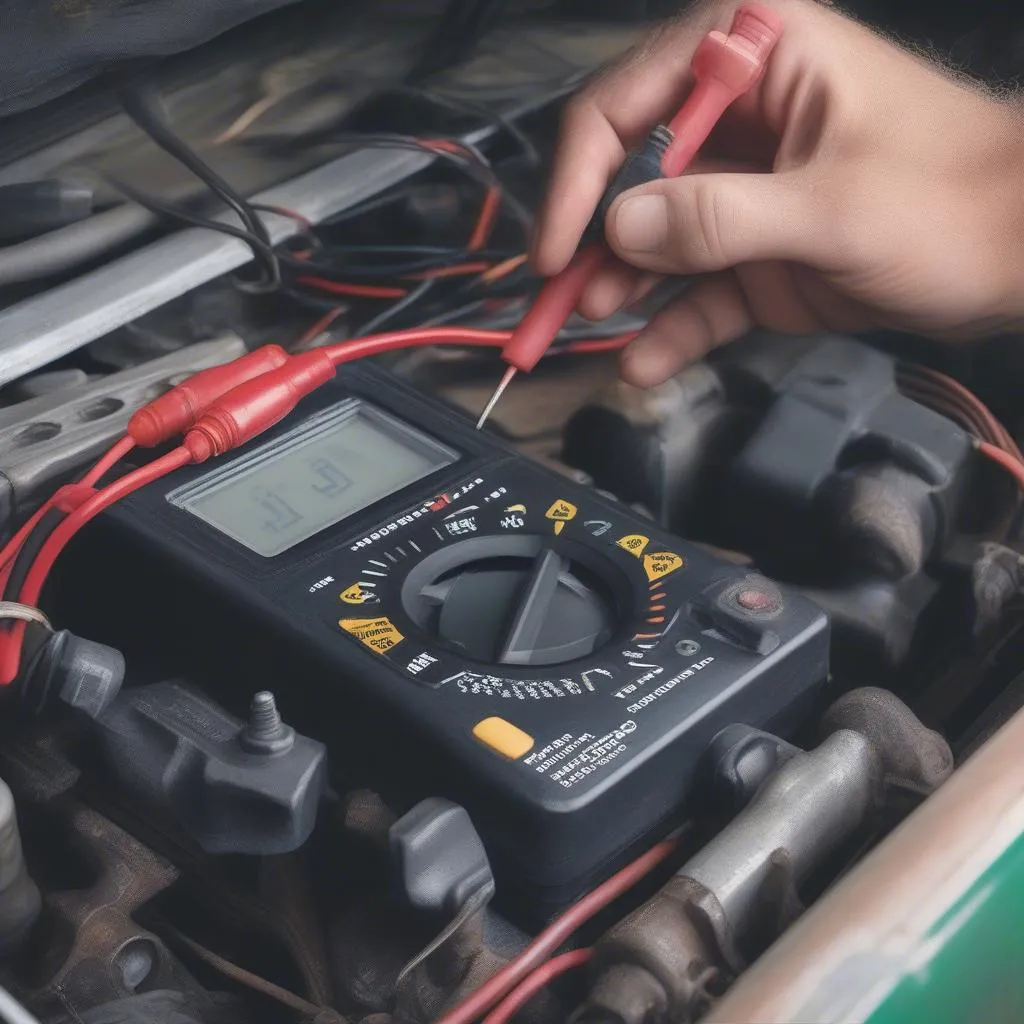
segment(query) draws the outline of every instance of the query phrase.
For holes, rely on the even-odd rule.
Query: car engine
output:
[[[73,74],[30,109],[13,103],[0,156],[0,579],[0,1019],[18,1024],[432,1024],[681,1024],[721,1020],[865,1020],[868,994],[895,991],[960,897],[950,864],[984,866],[1024,828],[1012,765],[1024,728],[1024,557],[1019,336],[956,350],[904,335],[782,337],[760,330],[645,392],[618,379],[618,355],[660,302],[690,282],[674,280],[603,324],[571,316],[534,372],[518,374],[482,431],[473,428],[501,372],[495,354],[541,287],[525,256],[566,96],[641,34],[658,5],[380,3],[364,10],[313,0],[210,31],[177,57],[132,62],[87,84]],[[958,25],[943,39],[980,73],[994,63],[992,36]],[[1020,1019],[991,1003],[976,1019]]]

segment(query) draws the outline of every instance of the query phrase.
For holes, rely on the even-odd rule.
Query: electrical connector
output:
[[[200,371],[134,413],[128,424],[128,435],[141,447],[155,447],[183,434],[190,429],[209,407],[239,385],[285,365],[290,358],[287,352],[279,345],[266,345],[228,363]]]
[[[199,463],[237,448],[284,418],[302,399],[335,375],[336,369],[329,353],[321,348],[289,358],[284,365],[245,382],[234,388],[209,407],[185,435],[182,446],[190,453],[192,462]]]

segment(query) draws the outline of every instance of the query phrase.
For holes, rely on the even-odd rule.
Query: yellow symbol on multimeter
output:
[[[344,603],[354,605],[372,604],[378,600],[377,595],[370,590],[366,589],[358,580],[343,591],[339,596]]]
[[[339,621],[340,627],[372,650],[379,654],[383,654],[400,643],[405,638],[387,616],[368,619],[343,619]]]
[[[564,528],[565,523],[573,519],[576,515],[578,510],[576,506],[560,498],[551,506],[545,514],[546,518],[554,521],[554,531],[556,535],[560,534]]]
[[[678,554],[663,551],[649,554],[643,556],[643,566],[648,579],[652,583],[665,577],[683,567],[684,559]]]
[[[637,534],[623,536],[616,541],[616,545],[638,558],[647,546],[649,542],[649,538],[645,536]]]

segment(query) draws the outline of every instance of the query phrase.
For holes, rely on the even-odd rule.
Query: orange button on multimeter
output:
[[[522,757],[532,749],[534,741],[530,735],[500,717],[490,717],[479,722],[473,729],[473,736],[498,753],[512,760]]]

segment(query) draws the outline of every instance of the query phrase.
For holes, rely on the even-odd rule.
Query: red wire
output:
[[[467,244],[468,251],[478,250],[485,245],[490,236],[500,210],[501,196],[501,187],[497,184],[492,184],[487,189],[476,224]],[[476,159],[474,152],[454,140],[446,139],[424,139],[415,140],[425,148],[463,155]]]
[[[339,365],[353,360],[396,350],[438,344],[492,347],[500,347],[511,337],[511,332],[462,327],[427,327],[387,332],[362,338],[343,341],[327,347],[328,355]]]
[[[927,379],[911,377],[901,377],[900,389],[906,396],[956,422],[978,439],[997,443],[1000,439],[989,428],[973,407],[957,398],[956,394]]]
[[[122,498],[190,462],[191,456],[185,448],[179,447],[152,462],[129,473],[96,493],[66,517],[46,540],[27,575],[17,599],[23,603],[35,607],[54,563],[66,546],[79,530],[101,512]],[[2,650],[0,654],[0,685],[8,685],[17,677],[25,623],[18,620],[2,639]]]
[[[953,393],[974,410],[986,425],[994,443],[998,444],[1019,460],[1024,458],[1019,448],[1004,426],[978,397],[966,387],[956,380],[928,367],[915,366],[914,371],[923,378],[936,384]]]
[[[396,350],[433,345],[453,345],[475,347],[501,347],[512,337],[512,332],[463,327],[426,327],[389,332],[341,342],[327,347],[326,351],[336,365]],[[565,350],[578,353],[604,351],[622,347],[635,337],[635,331],[611,338],[573,342]]]
[[[527,262],[529,257],[524,253],[510,258],[492,266],[488,270],[481,274],[480,283],[485,284],[492,283],[510,274]]]
[[[542,989],[555,979],[570,971],[588,963],[592,956],[592,949],[586,948],[568,952],[550,960],[537,969],[523,982],[517,987],[483,1020],[483,1024],[506,1024]]]
[[[289,208],[276,205],[266,205],[262,208],[283,217],[292,220],[298,224],[306,231],[311,231],[316,227],[312,220],[296,211]]]
[[[673,853],[677,845],[676,840],[666,840],[653,847],[585,896],[542,931],[523,952],[439,1020],[436,1024],[471,1024],[484,1014],[539,967],[582,925],[635,885]]]
[[[78,481],[85,486],[93,486],[123,458],[134,448],[135,444],[131,438],[125,437],[120,440]],[[0,570],[5,569],[37,524],[53,506],[56,500],[56,494],[40,507],[8,542],[0,552]]]
[[[129,435],[115,443],[107,453],[99,459],[89,471],[80,479],[79,483],[84,486],[95,486],[109,471],[135,448],[135,441]]]
[[[487,242],[492,232],[500,209],[501,199],[501,189],[497,186],[490,186],[486,193],[480,211],[477,222],[467,244],[467,250],[472,251],[481,249]]]
[[[431,280],[482,273],[490,269],[493,264],[483,261],[475,261],[437,268],[409,275],[409,279],[418,281]]]
[[[602,339],[588,339],[571,342],[552,350],[552,354],[594,354],[603,352],[620,350],[630,343],[636,335],[637,331]]]
[[[1002,448],[986,441],[979,440],[975,443],[979,451],[992,461],[999,465],[1012,475],[1020,487],[1024,492],[1024,463]]]
[[[405,289],[389,286],[368,285],[334,281],[314,276],[302,276],[295,281],[299,285],[314,288],[331,294],[352,297],[378,299],[396,299],[404,297],[407,293]]]
[[[305,345],[314,340],[331,326],[343,313],[343,309],[337,308],[328,312],[311,325],[294,343],[293,350],[300,349]]]

